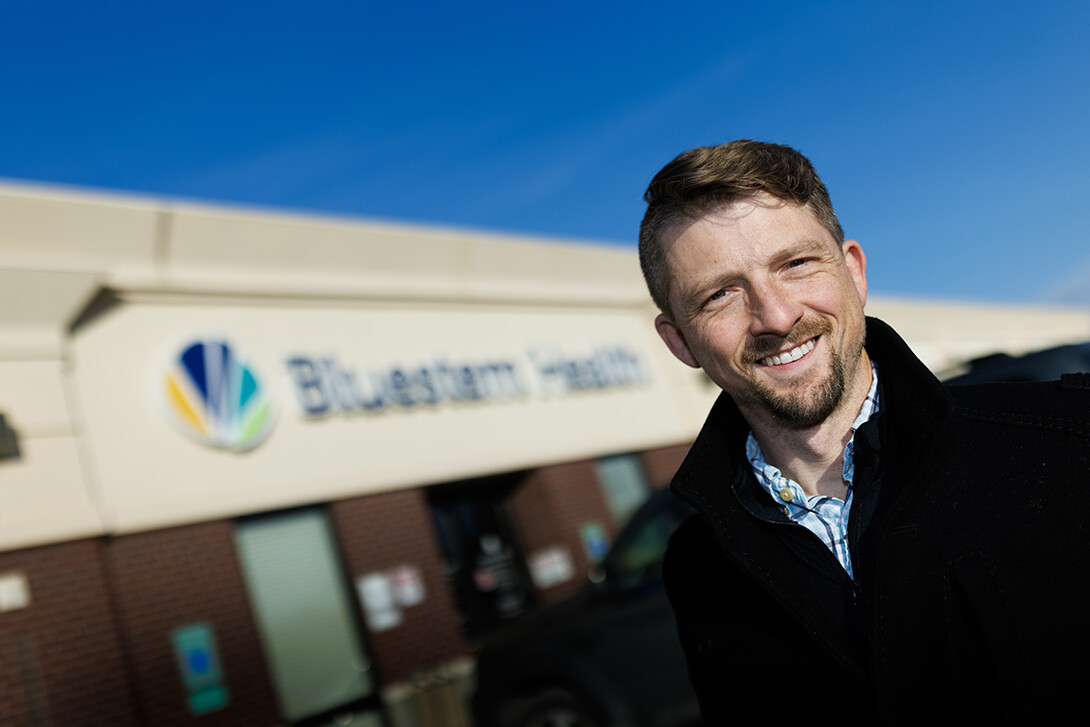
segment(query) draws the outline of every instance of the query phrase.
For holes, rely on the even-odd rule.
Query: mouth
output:
[[[815,337],[787,351],[760,359],[758,363],[765,366],[781,366],[798,360],[802,358],[812,351],[817,341],[817,337]]]

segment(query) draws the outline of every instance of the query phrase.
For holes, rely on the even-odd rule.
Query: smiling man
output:
[[[826,190],[807,158],[787,147],[744,140],[685,152],[661,170],[649,185],[639,255],[651,295],[661,311],[654,324],[670,351],[687,366],[702,368],[724,391],[671,487],[698,511],[672,539],[665,566],[667,586],[706,723],[718,725],[751,714],[853,724],[915,721],[1035,721],[1075,700],[1063,685],[1088,671],[1080,650],[1090,648],[1087,548],[1090,505],[1090,396],[1085,377],[1047,384],[944,388],[887,325],[866,317],[866,258],[859,242],[845,239]],[[1059,625],[1053,614],[1057,605],[1079,618]]]

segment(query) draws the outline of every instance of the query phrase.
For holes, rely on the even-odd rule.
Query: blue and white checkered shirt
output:
[[[844,500],[829,496],[807,496],[797,483],[781,474],[780,470],[766,462],[763,453],[751,431],[747,440],[746,453],[759,483],[783,509],[789,518],[811,530],[830,548],[849,576],[853,577],[847,530],[853,493],[854,459],[854,432],[877,412],[879,408],[877,383],[878,379],[877,368],[872,360],[872,383],[858,416],[852,425],[853,438],[846,445],[843,456],[843,479],[847,486],[847,494]]]

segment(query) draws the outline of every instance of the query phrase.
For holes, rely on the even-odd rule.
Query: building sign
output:
[[[553,545],[537,551],[531,554],[528,560],[528,567],[535,586],[540,589],[548,588],[571,580],[575,575],[575,569],[571,551],[564,545]]]
[[[400,605],[404,607],[414,606],[423,603],[426,593],[423,577],[419,568],[413,565],[403,564],[392,568],[389,575],[396,601]]]
[[[240,451],[251,449],[265,439],[274,420],[272,400],[250,363],[240,358],[233,347],[221,340],[201,340],[186,346],[174,360],[163,381],[164,402],[170,419],[182,432],[207,445]]]
[[[646,383],[648,377],[638,355],[624,345],[598,347],[585,357],[565,355],[559,348],[535,348],[509,358],[455,360],[440,358],[408,365],[364,366],[346,364],[331,356],[293,355],[286,360],[299,405],[306,417],[322,417],[333,414],[375,413],[393,409],[406,409],[460,402],[498,402],[528,398],[534,396],[545,398],[579,392],[629,387]]]
[[[680,441],[688,431],[690,395],[663,366],[669,364],[644,309],[430,304],[389,305],[385,303],[277,305],[236,300],[195,305],[174,300],[122,306],[73,338],[74,383],[87,425],[83,428],[101,498],[102,521],[109,532],[125,532],[344,498],[434,482],[452,481]]]
[[[414,565],[402,564],[386,572],[374,572],[356,579],[356,588],[368,628],[373,632],[385,631],[400,625],[403,620],[402,609],[423,603],[425,596],[425,588],[420,570]]]
[[[24,573],[17,571],[11,571],[0,574],[0,612],[8,611],[26,608],[30,605],[30,593],[28,581]]]
[[[600,523],[594,522],[583,523],[580,529],[580,534],[587,556],[592,563],[598,563],[602,561],[608,553],[610,544],[608,537]]]
[[[535,398],[546,399],[579,393],[632,387],[647,383],[649,379],[639,355],[624,345],[597,346],[582,356],[565,353],[560,346],[538,346],[507,357],[477,358],[438,357],[404,365],[348,364],[334,356],[288,355],[284,361],[298,405],[305,418],[376,413],[394,410],[410,410],[459,403],[487,404]],[[252,449],[266,438],[274,421],[273,400],[251,363],[241,358],[234,346],[223,340],[208,338],[189,344],[176,356],[164,377],[163,397],[170,420],[185,434],[207,445],[238,451]]]
[[[319,417],[335,413],[379,412],[392,408],[412,408],[422,405],[435,405],[447,402],[474,401],[496,401],[523,398],[527,393],[514,365],[508,361],[462,361],[452,363],[442,359],[412,367],[397,367],[358,369],[346,367],[332,357],[316,358],[294,355],[286,363],[294,384],[299,404],[307,417]]]
[[[389,575],[382,572],[376,572],[364,576],[356,580],[356,587],[363,609],[368,628],[373,632],[380,632],[399,626],[402,622],[402,614],[397,602],[395,590]]]
[[[213,628],[209,623],[199,622],[179,627],[170,632],[179,671],[185,688],[189,710],[195,715],[202,715],[228,706],[230,702],[229,692],[223,681],[223,671],[221,666]]]

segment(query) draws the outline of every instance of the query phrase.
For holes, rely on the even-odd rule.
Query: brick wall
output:
[[[425,670],[467,655],[470,648],[462,634],[457,608],[442,569],[442,560],[423,489],[410,489],[341,501],[330,505],[330,513],[336,529],[345,564],[352,580],[371,573],[386,572],[397,566],[408,565],[418,569],[424,583],[425,597],[422,603],[403,608],[401,625],[369,635],[369,644],[379,680],[385,685],[405,680]]]
[[[269,727],[279,722],[277,706],[236,556],[232,522],[226,520],[114,538],[109,545],[107,556],[140,708],[143,724],[165,727],[177,725]],[[186,692],[175,659],[170,633],[176,627],[198,621],[209,622],[214,629],[226,686],[231,694],[229,707],[197,717],[190,714],[186,702]]]
[[[673,446],[644,451],[639,455],[649,485],[656,489],[667,486],[681,465],[691,446],[691,442]]]
[[[0,613],[0,722],[7,727],[98,725],[121,727],[136,724],[133,701],[130,696],[121,644],[118,639],[103,564],[101,540],[85,540],[30,549],[0,553],[0,572],[19,571],[28,579],[31,602],[27,608]]]
[[[539,591],[542,602],[553,600],[571,592],[583,584],[591,564],[582,542],[581,527],[589,522],[599,524],[612,538],[616,533],[616,526],[598,481],[594,461],[581,461],[545,467],[530,472],[509,498],[508,503],[528,560],[539,549],[560,545],[566,547],[572,555],[575,573],[573,579]]]

